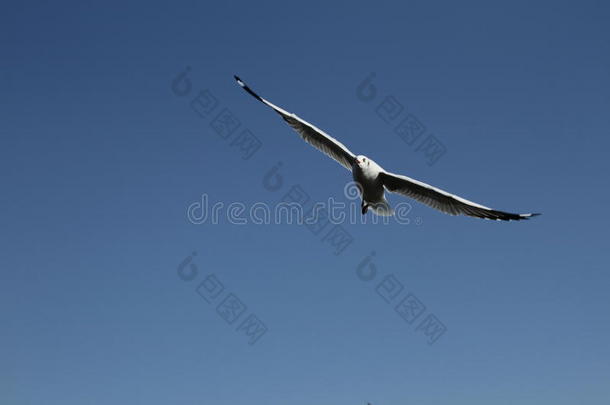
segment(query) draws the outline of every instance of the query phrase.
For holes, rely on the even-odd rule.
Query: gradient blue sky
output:
[[[610,103],[610,8],[606,2],[368,2],[364,4],[316,2],[216,2],[86,4],[6,3],[0,16],[0,176],[2,187],[0,203],[0,403],[5,404],[252,404],[331,405],[452,404],[607,404],[610,400],[610,341],[607,252]],[[344,225],[355,241],[338,257],[329,245],[298,225],[190,224],[184,212],[206,192],[214,202],[275,203],[291,185],[299,184],[314,199],[341,198],[350,173],[303,143],[278,117],[246,95],[232,80],[237,73],[264,96],[338,137],[355,152],[366,154],[389,168],[497,208],[521,212],[540,211],[545,215],[525,223],[501,223],[444,215],[415,203],[412,213],[422,225]],[[248,161],[212,130],[209,118],[201,118],[188,106],[192,95],[206,88],[262,141],[263,147]],[[446,146],[447,152],[433,167],[375,114],[375,104],[392,94]],[[211,272],[269,327],[254,346],[195,292],[197,285]],[[432,346],[423,333],[402,320],[376,292],[376,284],[391,273],[427,307],[448,329]],[[356,97],[356,86],[373,71],[379,99],[367,105]],[[178,98],[171,90],[172,79],[190,65],[193,94]],[[356,278],[356,267],[373,250],[378,277],[369,283]],[[275,193],[262,187],[263,176],[280,160],[284,187]],[[198,279],[186,283],[177,276],[177,266],[194,250]]]

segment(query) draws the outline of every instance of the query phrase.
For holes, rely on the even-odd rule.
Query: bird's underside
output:
[[[470,201],[409,177],[388,172],[376,163],[365,156],[353,154],[345,145],[311,124],[275,105],[261,97],[246,85],[242,80],[235,76],[238,83],[246,92],[278,113],[305,141],[335,160],[353,173],[354,179],[359,185],[363,196],[362,211],[364,215],[369,207],[378,215],[391,215],[392,211],[384,196],[384,190],[403,195],[450,215],[463,215],[480,218],[506,221],[513,220],[524,220],[540,214],[535,213],[517,214],[496,210]],[[367,200],[367,195],[374,196]]]

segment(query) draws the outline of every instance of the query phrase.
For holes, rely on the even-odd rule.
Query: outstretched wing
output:
[[[388,191],[398,193],[416,200],[438,210],[451,215],[464,215],[481,218],[497,220],[523,220],[540,214],[535,213],[523,214],[516,214],[495,210],[478,204],[416,180],[408,177],[387,172],[381,172],[379,176],[383,184]]]
[[[252,90],[238,77],[234,76],[238,84],[247,92],[258,100],[275,110],[304,140],[341,164],[350,171],[352,169],[352,165],[356,157],[346,146],[313,125],[303,120],[294,114],[288,112],[266,100],[261,97]]]

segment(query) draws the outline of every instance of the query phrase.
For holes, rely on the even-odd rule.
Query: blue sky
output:
[[[6,4],[0,17],[0,176],[2,187],[0,231],[0,397],[5,404],[318,404],[536,404],[609,403],[610,331],[607,264],[608,142],[610,95],[609,6],[602,2],[514,2],[506,4],[483,2],[310,3],[190,2],[165,4],[109,3],[97,6],[68,3]],[[412,224],[344,224],[343,229],[353,241],[338,255],[328,238],[297,225],[192,224],[186,210],[205,193],[213,202],[276,203],[295,185],[315,200],[340,199],[351,174],[301,141],[280,118],[246,95],[235,83],[231,75],[238,74],[265,97],[323,128],[351,148],[380,162],[387,169],[414,177],[494,208],[519,212],[540,211],[544,216],[522,223],[500,223],[446,215],[413,203]],[[406,144],[375,110],[389,95],[422,124],[447,150],[432,166],[418,147]],[[246,160],[234,136],[223,140],[211,123],[225,108],[260,141],[260,148]],[[219,103],[210,116],[200,117],[189,104],[204,89]],[[415,297],[425,308],[415,320],[405,321],[394,309],[406,297]],[[357,86],[373,71],[377,98],[367,103],[357,97]],[[182,97],[172,92],[172,82],[188,66],[191,91]],[[432,345],[421,323],[436,318],[446,329]],[[222,303],[237,298],[243,310],[237,319],[224,320]],[[267,328],[253,345],[243,326],[248,318]],[[263,179],[279,161],[280,189],[271,191]],[[389,279],[399,292],[388,304],[382,295]],[[363,271],[377,271],[370,281],[363,280]],[[216,295],[202,299],[208,286]]]

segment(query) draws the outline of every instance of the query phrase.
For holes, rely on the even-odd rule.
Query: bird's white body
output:
[[[353,179],[359,186],[362,197],[362,209],[364,214],[369,206],[377,215],[392,215],[393,211],[385,198],[385,191],[383,183],[379,175],[384,171],[382,167],[368,157],[362,155],[358,155],[352,167],[352,175]]]

